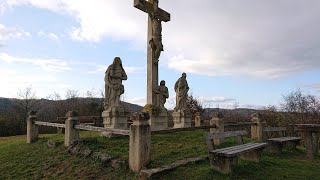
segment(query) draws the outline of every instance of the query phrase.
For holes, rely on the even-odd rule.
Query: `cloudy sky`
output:
[[[320,91],[320,0],[223,0],[173,0],[160,0],[160,7],[171,13],[171,21],[163,24],[163,42],[165,51],[161,54],[159,69],[160,80],[165,80],[169,89],[171,98],[175,96],[173,86],[176,80],[181,76],[181,72],[186,72],[189,85],[193,94],[204,102],[207,106],[214,107],[218,106],[231,107],[235,104],[242,106],[263,106],[271,104],[278,105],[282,99],[282,95],[299,88],[306,92],[319,95]],[[147,14],[133,7],[133,0],[0,0],[0,97],[16,97],[18,90],[30,86],[35,90],[38,97],[45,97],[56,92],[64,96],[67,90],[78,90],[80,95],[85,96],[86,91],[98,91],[104,87],[104,72],[115,56],[120,56],[129,78],[124,82],[125,88],[124,100],[134,103],[145,104],[146,90],[146,82]],[[169,100],[166,106],[171,107],[174,100]]]

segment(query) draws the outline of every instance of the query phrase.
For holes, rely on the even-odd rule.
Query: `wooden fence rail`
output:
[[[110,132],[114,134],[122,135],[126,135],[129,136],[129,130],[115,129],[107,128],[92,126],[80,124],[81,125],[75,125],[74,128],[77,129],[81,130],[94,131],[106,132]]]
[[[233,123],[223,125],[226,127],[234,127],[249,126],[254,125],[257,123],[249,122],[241,122],[237,123]]]
[[[65,124],[55,123],[46,122],[38,121],[33,122],[36,124],[34,125],[47,126],[61,128],[65,128]]]
[[[192,127],[180,128],[176,128],[161,130],[151,131],[151,134],[160,134],[173,133],[183,131],[191,131],[199,129],[205,129],[216,128],[216,125],[209,125],[211,126],[206,126]]]

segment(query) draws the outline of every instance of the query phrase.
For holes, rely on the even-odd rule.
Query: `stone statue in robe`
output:
[[[107,69],[105,73],[105,79],[104,77],[105,85],[105,97],[104,106],[106,110],[110,107],[119,107],[120,105],[120,95],[124,93],[124,87],[122,83],[123,80],[127,80],[127,76],[125,71],[123,68],[122,63],[120,57],[115,57],[113,62]]]
[[[156,105],[161,108],[163,109],[165,108],[164,105],[166,101],[166,100],[169,96],[168,88],[165,86],[165,82],[163,79],[160,83],[160,84],[154,91],[154,92],[156,95]]]
[[[174,109],[175,111],[180,110],[188,110],[187,104],[187,100],[189,88],[186,78],[186,73],[182,73],[182,77],[181,77],[177,80],[175,84],[174,89],[176,93],[176,107]]]

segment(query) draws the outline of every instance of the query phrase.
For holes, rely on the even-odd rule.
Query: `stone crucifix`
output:
[[[166,22],[170,21],[170,14],[158,7],[158,0],[134,0],[134,7],[144,12],[148,13],[148,34],[147,39],[148,43],[147,54],[147,104],[155,105],[156,101],[156,95],[154,91],[158,86],[158,63],[160,55],[163,50],[162,39],[162,27],[161,23],[162,21]]]

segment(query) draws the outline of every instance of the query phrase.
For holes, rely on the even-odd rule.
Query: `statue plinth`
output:
[[[191,127],[191,118],[192,116],[190,111],[186,110],[175,110],[172,115],[173,117],[174,127],[172,128],[178,128]]]
[[[123,107],[117,106],[112,106],[102,112],[103,122],[105,128],[122,129],[128,129],[127,126],[127,122],[128,118],[127,114],[128,114]],[[103,132],[102,135],[104,136],[111,137],[112,135],[112,133],[108,132]]]
[[[151,114],[150,116],[149,123],[151,127],[151,130],[161,130],[168,129],[168,114],[166,109],[164,108],[162,108],[159,113],[155,115]]]

